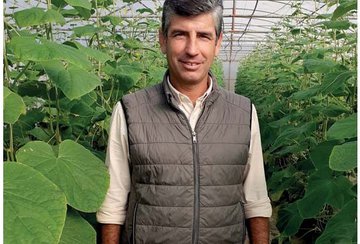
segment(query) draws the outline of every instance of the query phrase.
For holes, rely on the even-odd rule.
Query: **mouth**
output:
[[[197,62],[192,61],[188,61],[183,60],[179,61],[183,64],[184,68],[190,70],[194,70],[198,68],[201,64],[201,62],[195,61]]]

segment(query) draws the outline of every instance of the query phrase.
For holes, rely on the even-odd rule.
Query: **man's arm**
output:
[[[269,244],[269,218],[272,212],[271,205],[267,190],[266,183],[262,151],[261,142],[260,131],[256,109],[253,105],[252,113],[251,140],[248,163],[245,172],[246,177],[244,183],[244,193],[245,201],[244,206],[246,219],[246,223],[251,244]]]
[[[253,244],[268,244],[270,240],[269,239],[269,218],[265,217],[254,217],[246,220],[246,223],[249,235],[250,243]]]
[[[119,244],[121,230],[121,226],[117,224],[102,224],[101,229],[101,236],[102,244]]]
[[[129,151],[128,148],[128,138],[126,122],[124,112],[119,101],[114,108],[110,124],[108,145],[105,164],[106,162],[110,176],[110,183],[108,191],[103,202],[96,215],[97,221],[101,224],[101,239],[103,244],[119,243],[121,231],[121,225],[125,222],[127,206],[127,199],[130,188],[130,176],[128,160]]]

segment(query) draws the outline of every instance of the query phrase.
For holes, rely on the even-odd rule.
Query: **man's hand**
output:
[[[250,243],[253,244],[269,244],[269,218],[265,217],[253,217],[255,218],[250,218],[246,220],[246,222],[249,234]]]
[[[101,241],[102,239],[102,244],[119,244],[121,230],[120,225],[116,224],[103,224],[101,228],[101,235],[102,233]]]

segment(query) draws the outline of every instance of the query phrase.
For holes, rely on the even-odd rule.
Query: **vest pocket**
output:
[[[132,244],[136,244],[136,235],[135,237],[136,233],[136,217],[138,205],[140,203],[136,202],[134,208],[132,222]]]
[[[242,202],[239,202],[240,207],[242,216],[241,215],[242,221],[242,234],[241,239],[242,237],[241,243],[244,243],[246,238],[246,225],[245,212],[244,207]]]

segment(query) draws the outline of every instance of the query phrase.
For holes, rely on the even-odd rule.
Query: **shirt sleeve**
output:
[[[108,169],[110,176],[110,185],[104,201],[96,214],[97,222],[105,224],[124,224],[126,215],[128,194],[130,190],[130,176],[128,158],[129,158],[128,137],[127,127],[124,112],[121,104],[119,101],[113,109],[113,113],[111,118],[107,151],[105,163]]]
[[[270,201],[267,190],[264,168],[262,149],[261,142],[260,132],[257,114],[256,110],[253,104],[252,111],[251,134],[251,139],[249,151],[248,162],[245,170],[244,191],[244,196],[245,200],[244,204],[245,214],[246,218],[259,217],[270,217],[272,213],[272,209]]]

